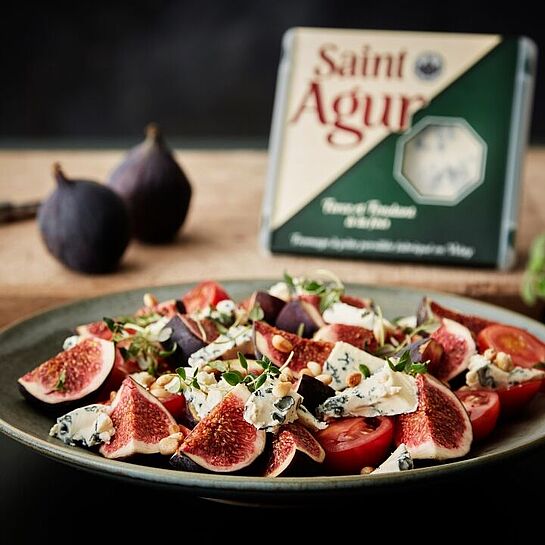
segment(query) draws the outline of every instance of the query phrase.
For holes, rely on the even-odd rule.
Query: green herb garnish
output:
[[[364,377],[365,378],[369,378],[371,374],[369,368],[364,364],[360,364],[359,367],[360,372],[361,372]]]
[[[387,361],[390,367],[393,371],[402,372],[414,376],[418,374],[422,374],[427,373],[427,362],[413,362],[409,350],[404,351],[399,358],[388,358]]]
[[[65,369],[62,369],[60,372],[55,385],[53,388],[54,391],[58,391],[61,392],[65,391],[66,373]]]

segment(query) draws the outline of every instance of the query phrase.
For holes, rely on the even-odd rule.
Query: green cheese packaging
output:
[[[507,38],[497,35],[298,28],[285,33],[277,84],[270,143],[270,159],[262,220],[262,245],[274,252],[491,266],[506,269],[514,264],[521,166],[528,136],[537,51],[529,38]]]

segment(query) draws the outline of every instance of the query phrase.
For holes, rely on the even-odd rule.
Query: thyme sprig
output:
[[[232,386],[235,386],[241,383],[245,384],[251,392],[254,392],[260,388],[266,381],[270,377],[275,378],[279,376],[282,369],[289,364],[291,356],[281,368],[277,367],[270,359],[263,355],[261,359],[256,360],[256,363],[263,368],[263,372],[257,376],[247,372],[245,376],[237,370],[228,370],[222,374],[222,378]],[[248,370],[248,364],[247,360],[243,354],[238,351],[238,359],[242,368],[246,371]]]
[[[416,376],[418,374],[422,374],[427,373],[427,362],[413,362],[411,356],[410,351],[406,350],[397,358],[387,358],[387,361],[391,369],[398,372],[403,372],[412,376]]]

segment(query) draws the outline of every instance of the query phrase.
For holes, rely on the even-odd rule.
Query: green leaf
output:
[[[264,354],[261,359],[255,361],[264,369],[268,369],[272,364],[271,360],[266,356]]]
[[[248,364],[247,360],[244,355],[240,352],[238,352],[237,355],[242,368],[247,371],[248,369]]]
[[[267,373],[262,373],[256,380],[254,384],[254,390],[256,390],[260,388],[265,382],[267,378]]]
[[[196,389],[199,390],[201,390],[200,386],[198,382],[197,377],[193,377],[192,381],[191,382],[191,386]]]
[[[177,369],[176,367],[176,372],[183,382],[184,381],[186,380],[186,371],[184,367],[178,367]]]
[[[369,368],[364,364],[360,364],[359,367],[359,369],[362,374],[365,378],[368,378],[371,374]]]
[[[114,333],[118,331],[118,327],[115,321],[112,319],[108,317],[103,317],[103,320],[110,331]]]
[[[289,275],[286,271],[284,271],[283,278],[284,281],[288,287],[288,289],[290,293],[291,294],[295,292],[295,283],[294,285],[293,277]]]
[[[300,337],[302,337],[304,333],[305,328],[305,324],[304,323],[300,323],[297,329],[297,330],[296,334]]]
[[[410,375],[414,376],[417,374],[423,374],[427,373],[427,363],[409,363],[404,370],[404,372]]]
[[[243,381],[243,377],[242,376],[239,372],[235,371],[229,371],[227,372],[222,374],[222,377],[229,385],[234,386],[238,385],[239,383]]]
[[[250,311],[248,315],[249,320],[253,322],[262,320],[264,317],[264,312],[262,308],[258,302],[255,302]]]
[[[267,371],[268,371],[268,373],[274,376],[276,376],[280,375],[280,369],[276,366],[273,364],[271,365],[270,365]]]

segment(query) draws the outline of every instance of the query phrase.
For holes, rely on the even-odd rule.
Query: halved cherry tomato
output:
[[[500,399],[501,411],[503,415],[511,415],[516,413],[534,398],[541,388],[542,380],[533,380],[505,388],[499,388],[495,390]]]
[[[386,457],[393,439],[394,427],[391,419],[384,417],[371,418],[355,417],[333,420],[326,429],[318,432],[316,436],[326,453],[325,464],[332,473],[339,474],[358,474],[363,467],[379,465]]]
[[[500,402],[498,394],[494,391],[490,390],[460,390],[455,392],[456,395],[461,401],[469,415],[473,431],[473,439],[477,441],[482,439],[490,434],[495,427],[500,413]]]
[[[170,395],[170,396],[160,400],[164,406],[177,421],[182,419],[186,414],[186,401],[184,395],[174,393]]]
[[[492,348],[497,351],[501,351],[510,354],[515,365],[529,368],[540,362],[545,362],[545,343],[526,331],[515,327],[499,324],[495,324],[485,328],[479,333],[477,338],[479,349],[482,353],[488,348]]]
[[[229,296],[223,288],[217,283],[213,281],[203,281],[185,294],[182,298],[187,313],[192,313],[196,311],[204,309],[210,306],[214,307],[221,301],[229,298]]]

